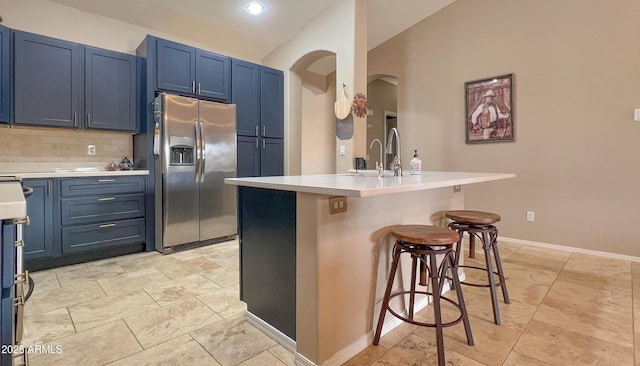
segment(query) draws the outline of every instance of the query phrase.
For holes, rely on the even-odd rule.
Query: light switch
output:
[[[634,121],[640,121],[640,108],[636,108],[635,110],[634,108]]]
[[[346,152],[346,149],[344,145],[340,145],[339,150],[339,155],[341,156],[345,156]]]

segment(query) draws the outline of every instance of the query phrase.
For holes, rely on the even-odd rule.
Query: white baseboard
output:
[[[498,242],[503,241],[512,243],[525,245],[545,248],[566,251],[591,255],[609,258],[613,259],[617,259],[626,260],[634,262],[640,262],[640,257],[626,255],[599,251],[554,244],[532,241],[501,236],[498,236]]]
[[[296,342],[286,335],[266,322],[255,315],[248,311],[246,313],[246,321],[257,328],[262,332],[284,347],[284,348],[293,353],[296,354]]]

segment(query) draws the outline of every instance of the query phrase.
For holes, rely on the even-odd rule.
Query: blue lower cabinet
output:
[[[14,308],[13,304],[14,290],[15,256],[15,231],[12,222],[8,220],[4,222],[0,221],[0,262],[2,279],[0,288],[1,292],[0,301],[0,345],[4,346],[13,345],[14,333]],[[3,352],[0,355],[0,365],[12,366],[12,359],[11,355]]]
[[[104,249],[127,244],[140,243],[145,242],[145,220],[142,218],[122,221],[108,222],[97,224],[82,225],[62,228],[62,250],[63,254],[69,254]]]
[[[27,206],[27,213],[30,223],[23,226],[24,240],[25,244],[24,251],[25,260],[50,257],[55,254],[54,233],[54,189],[55,179],[25,179],[22,184],[26,187],[30,187],[34,190],[30,196],[26,198]]]
[[[141,217],[145,216],[145,198],[143,193],[138,194],[120,195],[93,197],[67,198],[61,200],[61,221],[63,226],[68,225],[73,225],[90,223],[95,222],[97,217],[101,221],[105,221],[118,220]]]
[[[13,291],[10,289],[2,289],[2,293],[0,301],[0,330],[1,328],[0,340],[2,346],[13,345],[14,331],[14,327],[13,320],[14,316],[13,297]],[[12,366],[12,355],[3,351],[0,355],[0,366]]]

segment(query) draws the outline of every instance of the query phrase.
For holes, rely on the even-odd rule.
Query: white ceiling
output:
[[[313,19],[338,0],[260,0],[266,7],[266,11],[259,17],[250,16],[244,9],[249,0],[56,0],[50,1],[82,10],[202,43],[214,45],[219,48],[260,60],[291,38]],[[368,50],[373,48],[456,0],[368,0]]]

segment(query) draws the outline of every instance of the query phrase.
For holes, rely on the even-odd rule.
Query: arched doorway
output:
[[[299,121],[299,130],[292,138],[299,138],[299,160],[292,164],[290,174],[294,175],[325,174],[335,173],[336,169],[336,122],[333,107],[336,97],[336,54],[328,51],[315,51],[305,55],[295,63],[291,70],[299,80],[301,93],[298,97],[301,105],[299,115],[294,117]]]
[[[375,168],[375,164],[379,159],[379,154],[377,144],[375,144],[369,149],[374,139],[378,139],[381,141],[383,150],[385,150],[387,141],[388,131],[393,127],[397,127],[401,131],[397,119],[397,77],[389,75],[372,75],[368,77],[367,93],[368,103],[367,126],[367,168],[371,169]],[[384,169],[389,169],[389,163],[393,158],[393,154],[384,154]],[[395,152],[395,146],[393,146],[391,152]]]

